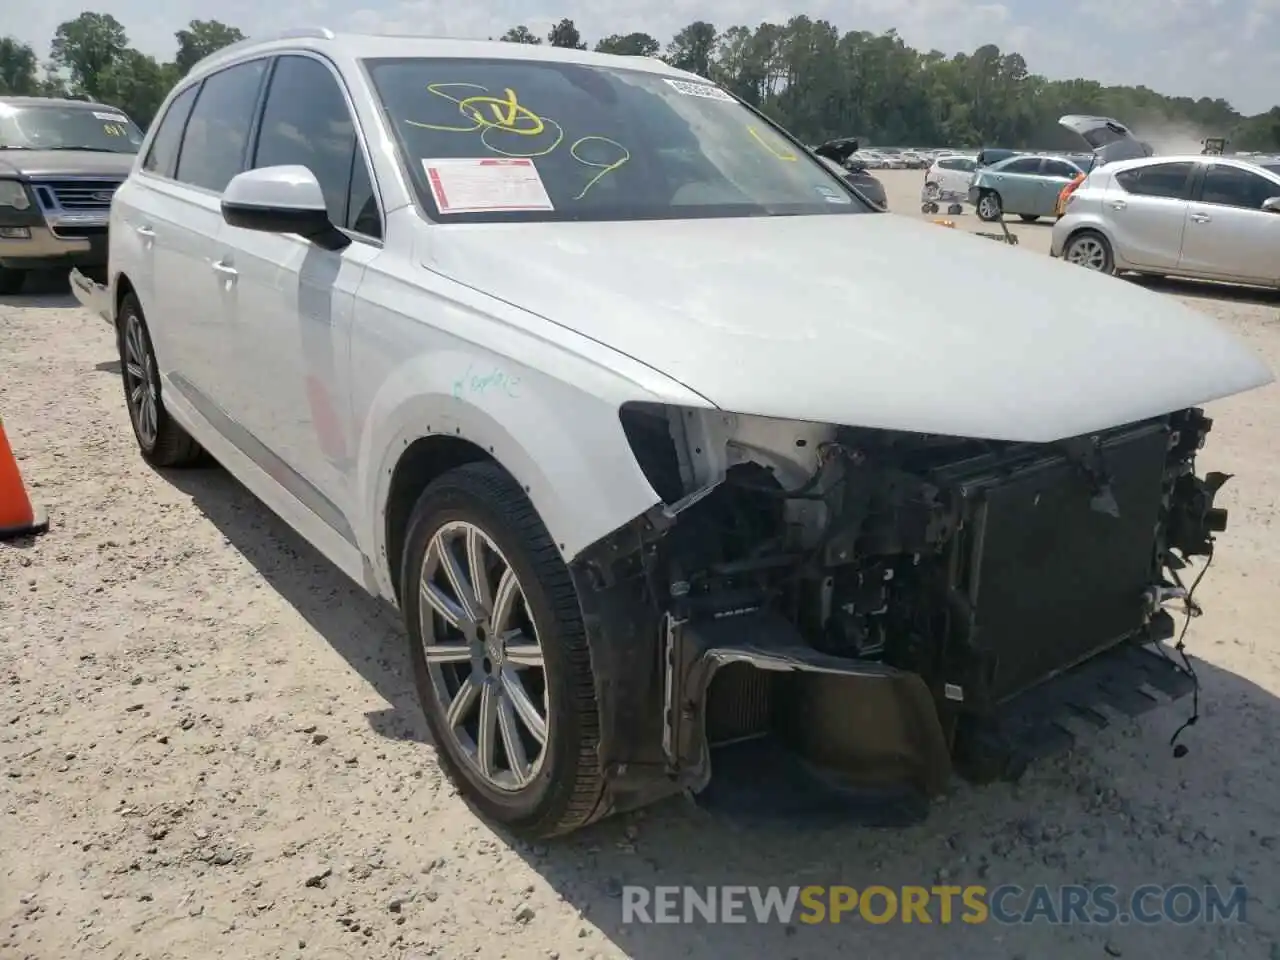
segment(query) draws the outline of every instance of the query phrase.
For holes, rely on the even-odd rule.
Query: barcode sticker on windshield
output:
[[[104,121],[119,123],[128,123],[128,118],[121,114],[100,112],[94,111],[93,116],[97,119]]]
[[[698,83],[668,78],[664,78],[666,83],[678,92],[686,95],[722,101],[734,102],[734,98],[728,93],[716,86],[710,84]]]

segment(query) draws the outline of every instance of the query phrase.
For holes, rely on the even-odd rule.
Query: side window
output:
[[[242,171],[249,131],[266,65],[265,59],[235,65],[204,79],[187,126],[178,163],[177,177],[180,181],[221,193],[232,178]]]
[[[369,170],[347,102],[336,79],[324,64],[308,56],[281,56],[272,75],[252,166],[301,165],[311,170],[322,188],[331,220],[337,225],[374,238],[382,237],[381,223]]]
[[[940,169],[953,170],[959,169],[957,160],[944,159],[937,162]]]
[[[1175,199],[1186,199],[1187,189],[1193,166],[1191,162],[1180,162],[1145,166],[1116,173],[1114,178],[1126,192],[1137,195]]]
[[[1041,161],[1039,158],[1021,158],[1010,162],[1003,166],[998,172],[1012,173],[1017,174],[1036,174],[1040,171]]]
[[[173,101],[160,121],[143,165],[144,170],[166,177],[174,177],[184,128],[200,87],[196,84],[183,91]]]
[[[1265,200],[1278,194],[1276,185],[1252,172],[1223,164],[1214,164],[1209,167],[1205,174],[1201,196],[1202,202],[1237,207],[1259,211]]]
[[[1043,173],[1048,176],[1073,179],[1078,175],[1079,171],[1074,167],[1069,164],[1058,161],[1046,161]]]

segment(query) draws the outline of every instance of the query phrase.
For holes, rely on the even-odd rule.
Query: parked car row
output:
[[[141,457],[157,468],[191,467],[211,455],[351,579],[401,612],[414,683],[440,766],[478,811],[522,837],[551,837],[685,790],[704,800],[746,790],[753,809],[803,818],[887,796],[883,815],[901,823],[958,774],[980,782],[1016,774],[1038,753],[1070,745],[1066,717],[1193,691],[1195,676],[1149,646],[1173,637],[1176,570],[1208,554],[1227,514],[1213,506],[1219,476],[1197,477],[1194,460],[1212,425],[1197,404],[1270,383],[1273,374],[1223,327],[1174,299],[1026,255],[993,264],[990,246],[880,209],[853,180],[844,143],[812,150],[714,84],[662,62],[548,46],[302,31],[231,45],[197,64],[167,96],[111,206],[104,284],[73,271],[75,296],[114,329],[125,403]],[[991,302],[1036,303],[1035,310],[959,309]]]

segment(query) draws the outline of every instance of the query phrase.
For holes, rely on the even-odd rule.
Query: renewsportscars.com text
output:
[[[1043,923],[1052,925],[1179,924],[1245,922],[1248,893],[1242,885],[1226,889],[1204,885],[1141,885],[1128,892],[1106,885],[1028,886],[869,886],[860,890],[849,886],[760,887],[754,886],[686,887],[679,886],[623,887],[622,922],[639,924],[742,923],[820,924],[848,922],[923,924],[1022,924]]]

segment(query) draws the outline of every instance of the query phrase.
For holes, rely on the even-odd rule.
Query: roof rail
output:
[[[310,27],[291,28],[260,39],[267,40],[302,39],[307,38],[332,40],[336,38],[336,34],[327,27]]]
[[[199,62],[194,69],[219,62],[247,49],[267,42],[294,39],[313,39],[332,40],[336,38],[335,32],[323,26],[293,28],[263,36],[250,37],[236,42],[213,52]]]

